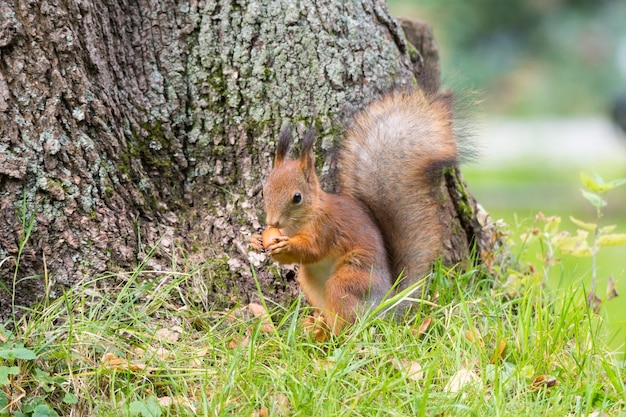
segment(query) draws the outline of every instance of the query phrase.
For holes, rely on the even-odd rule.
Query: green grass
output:
[[[273,322],[254,317],[245,306],[226,311],[206,311],[183,294],[194,274],[178,271],[155,273],[138,269],[131,274],[114,277],[125,283],[117,288],[108,288],[112,275],[73,288],[58,299],[32,308],[11,331],[2,330],[0,351],[14,351],[13,356],[0,353],[0,368],[11,369],[5,381],[0,378],[0,416],[11,415],[160,416],[258,416],[267,415],[312,416],[405,416],[409,415],[482,416],[588,415],[596,411],[618,416],[625,411],[624,365],[611,355],[600,334],[604,331],[602,319],[585,308],[585,293],[577,285],[547,293],[545,286],[531,275],[513,298],[507,288],[481,271],[460,272],[437,269],[429,302],[420,304],[414,318],[400,323],[373,315],[363,319],[338,339],[325,343],[315,343],[302,327],[302,320],[310,312],[301,300],[285,308],[268,304]],[[417,329],[432,320],[422,333]],[[37,356],[21,355],[26,350]]]
[[[501,219],[510,226],[510,243],[515,254],[523,263],[539,266],[538,257],[542,249],[537,242],[529,246],[522,245],[519,236],[529,229],[536,227],[535,218],[540,211],[547,216],[557,216],[561,218],[561,229],[574,234],[577,228],[570,216],[586,221],[594,221],[595,209],[582,197],[578,166],[561,166],[552,169],[549,164],[520,163],[519,165],[496,168],[486,168],[477,165],[465,167],[464,171],[470,189],[479,202],[486,207],[493,219]],[[605,303],[601,312],[607,323],[603,336],[613,350],[623,351],[626,344],[626,304],[621,300],[626,292],[626,246],[602,247],[598,255],[598,291],[601,296],[610,276],[616,281],[618,291],[622,296]],[[592,265],[590,258],[582,258],[558,253],[560,263],[550,270],[549,284],[553,288],[576,286],[590,289]],[[617,225],[617,232],[626,233],[626,190],[623,186],[607,193],[608,205],[605,209],[605,215],[601,220],[601,225]],[[626,177],[625,167],[605,165],[602,169],[602,176],[608,179]]]
[[[550,248],[537,239],[531,244],[522,244],[522,234],[535,227],[534,216],[520,217],[503,205],[491,212],[497,218],[503,213],[514,227],[508,236],[508,244],[519,263],[516,269],[493,267],[489,273],[482,267],[465,271],[436,268],[427,298],[417,304],[413,315],[400,323],[376,314],[367,315],[340,337],[326,343],[315,343],[303,327],[303,319],[312,312],[300,298],[290,306],[278,306],[263,300],[272,320],[244,305],[227,311],[207,310],[193,293],[198,278],[210,274],[216,263],[189,266],[174,262],[170,272],[145,271],[145,263],[126,273],[108,274],[70,289],[56,300],[47,299],[0,327],[0,417],[89,416],[410,416],[582,416],[597,415],[626,416],[626,361],[616,350],[624,350],[624,336],[615,337],[616,317],[625,317],[611,308],[623,308],[619,298],[606,302],[598,315],[587,307],[590,265],[579,258],[556,254],[552,262],[544,262]],[[532,192],[545,186],[566,189],[576,186],[537,172],[510,169],[503,175],[468,174],[471,189],[481,202],[490,200],[483,192],[515,187],[527,203]],[[624,283],[623,249],[616,255],[602,247],[599,269],[605,278],[611,272]],[[560,211],[565,225],[569,213],[586,221],[592,220],[568,199]],[[606,221],[616,221],[624,232],[625,221],[611,215]],[[610,201],[610,207],[621,204],[619,199]],[[381,310],[399,300],[388,300]]]

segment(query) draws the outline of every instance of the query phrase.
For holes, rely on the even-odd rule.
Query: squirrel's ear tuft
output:
[[[289,150],[293,138],[291,131],[291,126],[287,124],[281,131],[279,135],[274,162],[274,167],[280,165],[285,159]]]
[[[312,152],[312,148],[315,140],[317,136],[317,132],[314,128],[310,128],[306,134],[303,140],[301,152],[301,155]]]
[[[314,154],[312,148],[317,135],[317,131],[313,128],[310,128],[303,139],[300,157],[300,164],[304,172],[307,177],[314,176],[315,174],[315,159]]]

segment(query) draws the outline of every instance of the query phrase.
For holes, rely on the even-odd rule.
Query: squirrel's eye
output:
[[[293,203],[296,204],[300,203],[302,200],[302,196],[300,192],[296,192],[293,197],[292,200]]]

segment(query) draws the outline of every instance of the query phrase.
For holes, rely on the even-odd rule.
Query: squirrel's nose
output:
[[[273,219],[268,219],[270,218],[266,219],[266,223],[268,227],[279,228],[280,230],[280,222],[278,221],[273,221]]]

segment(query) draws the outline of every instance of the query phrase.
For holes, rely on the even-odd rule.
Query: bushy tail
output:
[[[457,160],[457,146],[454,133],[451,100],[441,96],[428,96],[418,90],[407,92],[394,92],[372,103],[357,115],[349,128],[340,154],[339,179],[340,191],[361,202],[370,209],[384,236],[394,274],[405,277],[398,287],[402,289],[422,278],[442,252],[443,230],[442,202],[443,168],[455,165]]]

